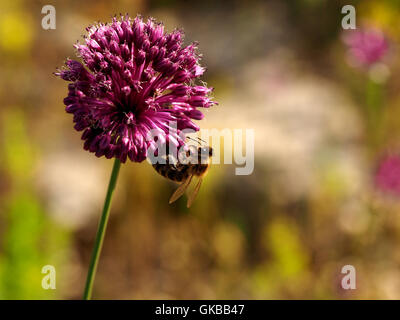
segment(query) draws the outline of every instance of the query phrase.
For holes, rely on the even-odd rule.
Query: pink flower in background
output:
[[[388,42],[385,36],[382,31],[378,29],[369,28],[367,29],[346,31],[343,38],[344,43],[348,46],[348,53],[349,59],[351,64],[357,66],[364,66],[368,67],[376,63],[381,61],[387,52],[389,47]]]
[[[378,188],[383,191],[389,193],[400,196],[400,155],[390,155],[385,158],[380,162],[375,178],[375,183]]]

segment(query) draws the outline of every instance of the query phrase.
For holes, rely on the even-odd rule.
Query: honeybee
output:
[[[156,163],[151,166],[162,176],[172,181],[179,183],[180,185],[172,195],[169,201],[170,204],[174,202],[182,196],[188,188],[191,183],[194,176],[198,177],[198,180],[192,192],[188,196],[187,205],[188,209],[191,206],[199,191],[202,181],[208,170],[210,165],[210,159],[213,154],[213,149],[208,146],[199,146],[193,156],[197,157],[197,163],[190,163],[184,164],[177,161],[175,164],[170,162],[168,156],[165,164]]]

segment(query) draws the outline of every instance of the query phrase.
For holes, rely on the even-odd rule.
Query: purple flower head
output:
[[[381,61],[387,52],[389,47],[388,42],[384,35],[382,31],[378,29],[369,28],[369,29],[347,31],[343,38],[344,43],[348,46],[348,53],[349,59],[351,63],[357,66],[364,66],[368,67],[376,63]]]
[[[68,95],[64,100],[67,112],[73,114],[74,128],[79,131],[83,131],[84,148],[99,157],[104,155],[108,158],[117,157],[124,163],[129,156],[130,161],[140,162],[146,159],[148,149],[155,146],[155,141],[148,138],[150,132],[157,132],[158,138],[179,148],[185,143],[182,129],[200,130],[193,120],[201,120],[204,116],[198,108],[207,108],[217,103],[209,96],[212,89],[202,85],[196,85],[194,80],[202,75],[205,69],[199,65],[199,56],[196,52],[197,47],[195,43],[183,47],[183,33],[178,30],[166,34],[163,25],[150,19],[145,23],[139,15],[133,20],[126,15],[119,20],[114,18],[110,24],[100,24],[87,28],[88,33],[85,39],[85,44],[76,44],[75,46],[84,64],[74,60],[66,60],[66,69],[60,70],[55,74],[72,83],[68,85]]]
[[[375,177],[375,183],[378,188],[383,191],[395,195],[400,196],[400,156],[396,155],[391,155],[384,158],[380,163],[377,171]]]

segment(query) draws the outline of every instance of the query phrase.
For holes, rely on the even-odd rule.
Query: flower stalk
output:
[[[119,18],[115,17],[108,23],[99,23],[88,27],[83,43],[74,44],[81,61],[66,59],[65,68],[58,69],[55,75],[68,82],[68,94],[64,99],[65,111],[73,115],[74,129],[82,133],[83,148],[99,157],[116,158],[114,164],[92,254],[83,299],[91,299],[93,283],[105,233],[112,197],[121,163],[128,161],[141,162],[148,158],[157,148],[159,142],[167,145],[171,144],[177,150],[186,144],[184,130],[199,131],[200,127],[194,121],[203,119],[204,115],[200,110],[218,104],[211,96],[212,89],[204,83],[196,84],[196,80],[202,76],[206,69],[200,65],[201,56],[197,51],[197,42],[185,46],[183,39],[183,31],[176,29],[171,32],[165,32],[163,24],[150,17],[146,22],[140,15],[133,19],[126,15]]]
[[[101,251],[103,243],[107,225],[113,193],[114,192],[121,164],[120,160],[116,158],[113,167],[103,208],[102,214],[100,219],[93,250],[87,276],[85,288],[83,298],[85,300],[90,300],[92,295],[92,291],[94,280]]]
[[[370,78],[368,78],[367,81],[365,98],[367,110],[367,120],[369,139],[370,146],[372,150],[376,150],[380,148],[382,142],[383,134],[383,121],[384,93],[384,84],[376,82]]]

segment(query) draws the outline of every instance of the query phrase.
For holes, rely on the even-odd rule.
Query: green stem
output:
[[[383,96],[383,84],[377,83],[370,79],[367,80],[366,93],[367,119],[368,130],[369,140],[370,146],[373,150],[379,147],[382,137],[382,119]]]
[[[83,300],[90,300],[92,293],[92,289],[97,267],[103,242],[104,238],[110,211],[110,207],[113,193],[115,188],[120,167],[120,163],[119,159],[115,159],[109,183],[104,205],[98,228],[95,241],[89,268],[87,276]]]

